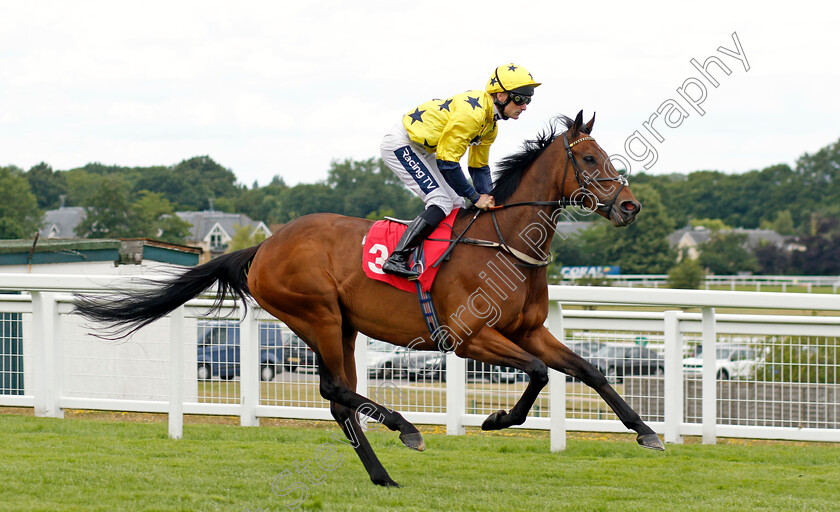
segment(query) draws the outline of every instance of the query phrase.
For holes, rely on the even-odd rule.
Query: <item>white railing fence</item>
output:
[[[803,290],[808,293],[819,290],[826,290],[830,288],[832,293],[837,293],[840,288],[840,276],[797,276],[775,275],[706,275],[703,279],[703,286],[705,290],[727,288],[733,292],[737,289],[750,288],[755,291],[761,291],[768,288],[781,289],[784,293],[790,288],[795,291]],[[668,287],[668,274],[622,274],[610,275],[602,275],[612,286],[666,288]],[[558,284],[565,285],[574,284],[574,280],[561,280]]]
[[[603,363],[617,390],[668,443],[680,443],[683,436],[702,436],[703,443],[714,443],[717,437],[766,438],[840,442],[840,316],[756,314],[755,310],[770,309],[836,315],[840,308],[840,297],[826,295],[551,286],[548,327],[556,337],[573,346],[584,343],[636,348],[624,365]],[[18,295],[0,295],[0,406],[33,407],[37,416],[62,417],[64,408],[168,413],[170,437],[183,436],[183,414],[238,415],[243,426],[257,426],[261,417],[332,419],[326,402],[320,397],[314,364],[304,348],[291,357],[270,364],[272,338],[289,344],[293,334],[263,311],[228,301],[221,312],[223,323],[206,317],[211,300],[195,299],[125,341],[106,341],[90,335],[98,330],[71,313],[72,290],[103,293],[132,286],[132,279],[108,277],[0,275],[0,289],[24,291]],[[445,369],[431,366],[429,372],[401,375],[397,367],[374,367],[376,343],[364,343],[361,335],[356,350],[358,389],[416,423],[445,425],[447,434],[462,435],[466,426],[479,426],[492,411],[511,408],[528,384],[522,377],[480,369],[449,353],[444,357]],[[523,428],[551,430],[551,450],[564,449],[566,430],[621,432],[627,431],[593,390],[552,370],[548,387],[538,399]],[[749,351],[750,357],[719,358],[728,348]],[[214,363],[204,365],[207,348],[215,350]],[[570,309],[574,304],[597,307],[597,311]],[[684,313],[685,308],[698,308],[700,313]],[[618,311],[631,305],[642,311]],[[723,307],[736,313],[716,313]]]

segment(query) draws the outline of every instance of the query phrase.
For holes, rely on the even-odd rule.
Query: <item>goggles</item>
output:
[[[521,94],[512,92],[508,92],[511,101],[518,106],[530,104],[532,97],[529,95]]]

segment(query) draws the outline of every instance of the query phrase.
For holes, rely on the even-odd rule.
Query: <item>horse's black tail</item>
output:
[[[247,283],[247,276],[250,265],[259,247],[259,245],[223,255],[199,266],[193,268],[168,281],[147,281],[150,289],[98,296],[75,295],[73,312],[93,321],[103,322],[109,330],[105,338],[116,339],[125,337],[145,326],[165,316],[189,300],[194,298],[214,284],[219,283],[213,310],[218,309],[226,298],[237,296],[247,304],[246,297],[250,294]]]

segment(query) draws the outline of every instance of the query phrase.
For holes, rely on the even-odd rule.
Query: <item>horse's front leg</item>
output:
[[[471,358],[485,363],[516,368],[526,373],[529,377],[529,383],[525,391],[509,413],[503,410],[492,413],[482,424],[482,430],[496,430],[524,423],[528,414],[540,392],[548,382],[547,369],[545,364],[536,357],[519,347],[493,328],[484,326],[478,334],[467,342],[457,346],[455,351],[458,356]]]
[[[555,338],[546,328],[542,326],[528,333],[521,341],[521,346],[544,362],[548,366],[559,371],[577,378],[597,392],[611,408],[626,427],[638,433],[637,442],[644,447],[659,450],[664,450],[664,445],[652,429],[642,421],[638,413],[627,404],[609,383],[604,375],[590,363],[572,351]]]

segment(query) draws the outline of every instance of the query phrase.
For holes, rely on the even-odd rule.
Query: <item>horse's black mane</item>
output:
[[[510,155],[501,160],[496,169],[495,184],[491,194],[497,204],[501,204],[514,193],[520,182],[522,173],[531,166],[544,151],[558,136],[562,135],[563,131],[558,131],[558,124],[562,124],[568,131],[573,125],[575,121],[564,115],[559,115],[550,121],[549,126],[534,139],[525,141],[520,152]]]

